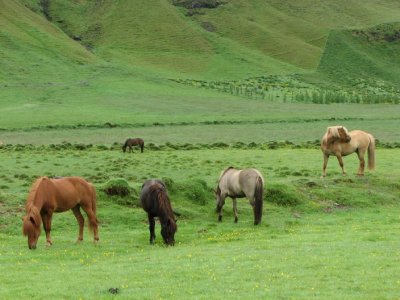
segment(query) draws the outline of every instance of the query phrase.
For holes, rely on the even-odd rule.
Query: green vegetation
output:
[[[100,0],[0,0],[0,267],[0,299],[28,298],[105,299],[117,297],[127,299],[247,298],[294,299],[396,299],[399,289],[399,229],[400,161],[399,100],[400,2],[394,0],[366,1],[194,0]],[[36,251],[30,251],[20,230],[26,196],[33,181],[40,176],[81,176],[92,182],[97,189],[100,243],[94,246],[89,232],[85,230],[85,243],[74,244],[79,228],[72,213],[55,214],[52,229],[53,247],[45,248],[43,231]],[[377,170],[362,177],[355,176],[359,161],[355,154],[344,159],[349,176],[342,177],[336,159],[330,158],[327,178],[321,179],[322,157],[318,143],[327,126],[339,125],[371,132],[377,139]],[[257,167],[265,177],[264,217],[260,226],[254,226],[252,209],[247,200],[238,200],[239,222],[234,224],[231,200],[226,200],[223,223],[216,222],[214,190],[221,170],[228,166]],[[149,246],[147,217],[139,204],[139,193],[142,183],[149,178],[161,178],[167,185],[174,210],[180,214],[175,247],[165,247],[160,237],[160,225],[156,224],[156,246]],[[142,137],[145,141],[145,152],[123,153],[120,145],[128,137]]]
[[[147,151],[139,155],[127,155],[117,150],[85,149],[38,149],[25,147],[19,150],[2,148],[0,152],[2,165],[0,203],[2,222],[0,234],[0,264],[9,271],[0,275],[4,289],[0,290],[0,298],[40,298],[46,294],[56,298],[107,298],[111,296],[109,288],[118,288],[119,296],[125,298],[176,298],[197,297],[200,293],[208,298],[218,298],[222,287],[233,297],[247,297],[249,292],[260,297],[341,298],[355,299],[367,294],[372,297],[395,297],[398,285],[396,276],[399,265],[395,255],[398,243],[398,219],[399,170],[392,166],[400,163],[398,150],[378,150],[378,169],[362,178],[356,177],[357,159],[354,155],[344,159],[350,175],[342,177],[336,161],[330,161],[328,178],[320,179],[321,163],[320,151],[315,149],[240,150],[181,150]],[[32,180],[41,175],[79,175],[91,180],[97,188],[100,226],[100,245],[92,245],[90,233],[85,229],[85,242],[79,245],[74,244],[78,227],[72,213],[55,214],[53,222],[53,247],[45,248],[43,232],[36,251],[29,250],[21,233],[21,218],[24,213],[23,205]],[[174,209],[180,213],[175,247],[165,248],[160,237],[160,226],[156,224],[156,246],[148,246],[148,227],[144,211],[137,206],[138,194],[134,192],[127,196],[109,196],[102,190],[106,183],[120,177],[137,191],[147,178],[163,178],[167,184]],[[252,226],[252,209],[246,200],[238,200],[239,223],[233,223],[232,202],[228,199],[224,209],[224,222],[217,223],[213,191],[220,171],[228,165],[243,166],[257,166],[266,178],[264,216],[261,226]],[[206,204],[197,200],[204,196]]]

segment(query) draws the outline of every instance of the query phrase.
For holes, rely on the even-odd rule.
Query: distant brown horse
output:
[[[125,142],[123,146],[122,147],[123,152],[126,152],[126,148],[129,147],[129,152],[133,152],[133,148],[131,147],[139,145],[141,150],[141,153],[143,153],[144,145],[144,140],[140,138],[128,138]]]
[[[26,215],[23,219],[23,234],[28,237],[28,245],[29,249],[36,249],[37,242],[40,234],[40,226],[43,221],[43,227],[46,233],[46,243],[49,247],[52,243],[50,235],[52,218],[53,212],[63,212],[72,209],[79,225],[79,233],[77,242],[83,241],[83,235],[84,219],[80,211],[81,206],[87,215],[89,220],[89,228],[93,230],[95,242],[99,240],[98,231],[98,221],[96,217],[96,193],[94,187],[90,183],[79,177],[64,177],[51,179],[47,177],[39,177],[33,184],[27,198],[26,205]]]
[[[155,217],[159,217],[162,228],[160,232],[166,245],[174,245],[175,242],[174,237],[177,227],[175,218],[165,184],[159,180],[147,180],[142,186],[140,197],[142,207],[147,212],[148,216],[150,236],[150,244],[154,244],[155,236]]]
[[[230,167],[221,172],[216,191],[216,198],[217,206],[216,210],[219,214],[218,221],[222,221],[222,209],[225,203],[225,198],[228,197],[232,198],[233,202],[233,209],[235,217],[235,224],[238,220],[237,209],[237,203],[236,198],[240,198],[247,197],[253,209],[254,215],[254,225],[258,225],[261,221],[262,216],[263,198],[263,191],[264,181],[263,177],[259,171],[255,169],[248,169],[238,170],[232,167]]]
[[[357,175],[362,176],[364,175],[365,163],[365,158],[364,160],[365,153],[368,149],[368,168],[372,171],[375,167],[375,138],[370,134],[360,130],[355,130],[350,132],[343,126],[334,126],[326,128],[327,130],[321,141],[321,149],[323,153],[324,160],[323,165],[323,172],[322,176],[326,177],[326,169],[328,161],[330,155],[333,155],[337,157],[339,164],[342,170],[343,175],[346,175],[343,162],[342,156],[346,156],[355,152],[357,153],[360,163]]]

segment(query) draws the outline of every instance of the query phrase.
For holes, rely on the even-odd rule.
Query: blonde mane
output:
[[[328,144],[334,142],[338,140],[344,140],[343,135],[345,136],[349,136],[349,133],[346,127],[339,125],[337,126],[332,126],[328,127],[324,136],[324,139]],[[342,135],[339,133],[342,132]]]

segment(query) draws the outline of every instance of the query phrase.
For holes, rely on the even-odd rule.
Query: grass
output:
[[[344,158],[349,175],[343,178],[336,161],[332,160],[328,166],[328,178],[320,179],[321,159],[319,150],[293,149],[263,150],[235,150],[147,151],[142,154],[127,155],[117,150],[70,150],[52,151],[28,148],[17,151],[4,149],[0,150],[3,171],[1,176],[0,209],[2,216],[0,255],[1,265],[9,272],[0,274],[0,279],[6,288],[0,290],[0,298],[41,298],[45,294],[57,298],[111,298],[109,288],[118,288],[118,298],[220,298],[222,286],[225,294],[232,298],[247,297],[248,293],[264,298],[340,298],[357,299],[365,295],[374,298],[395,298],[398,290],[397,274],[398,214],[398,171],[391,166],[398,164],[398,150],[379,149],[377,171],[362,178],[356,177],[357,161],[355,155]],[[98,216],[101,221],[100,234],[101,241],[98,246],[92,245],[90,234],[85,230],[85,243],[78,245],[74,244],[77,232],[76,222],[72,214],[66,213],[54,215],[52,235],[54,244],[51,248],[45,248],[43,232],[36,251],[27,250],[26,240],[21,234],[21,218],[28,189],[35,176],[44,175],[81,175],[94,182],[98,191]],[[255,166],[265,175],[267,191],[289,191],[292,197],[300,197],[302,202],[280,206],[267,195],[262,226],[252,226],[252,211],[246,200],[238,200],[239,223],[234,223],[230,200],[225,204],[223,223],[217,222],[211,188],[215,186],[219,172],[228,165]],[[175,247],[165,248],[162,244],[159,225],[156,225],[156,246],[148,246],[148,230],[145,213],[135,204],[136,194],[131,194],[128,202],[107,195],[100,190],[109,179],[122,177],[137,189],[146,178],[167,178],[174,209],[181,213]],[[206,204],[188,199],[187,188],[200,179],[208,186]]]
[[[170,1],[71,1],[67,0],[53,1],[45,9],[38,0],[0,0],[0,145],[0,191],[0,299],[53,298],[108,299],[112,297],[146,299],[206,298],[341,299],[396,299],[400,286],[398,278],[399,260],[399,169],[398,128],[399,104],[315,104],[303,97],[322,91],[336,92],[333,97],[365,91],[373,96],[398,95],[398,42],[399,2],[390,0],[353,2],[341,0],[329,1],[230,1],[212,10],[200,9],[190,17],[186,8],[173,6]],[[77,225],[72,213],[55,214],[53,222],[53,247],[45,248],[43,232],[36,251],[29,251],[21,231],[21,219],[28,190],[35,178],[42,176],[81,176],[93,182],[98,192],[98,217],[101,221],[99,245],[92,245],[90,233],[85,232],[85,242],[76,246]],[[359,164],[355,154],[343,159],[349,176],[342,177],[337,161],[331,158],[326,179],[321,179],[322,156],[317,144],[326,127],[338,124],[369,131],[380,141],[377,151],[377,170],[361,178],[354,176]],[[234,224],[231,201],[227,200],[222,224],[217,222],[213,191],[221,169],[231,166],[259,168],[265,178],[264,216],[261,226],[253,226],[251,208],[246,200],[238,200],[239,223]],[[160,226],[156,225],[156,246],[150,246],[146,215],[138,205],[138,192],[143,181],[150,178],[160,178],[167,182],[174,209],[180,213],[175,247],[165,247],[160,238]],[[144,153],[123,154],[120,148],[121,141],[134,136],[144,137],[147,146]],[[124,182],[129,195],[106,195],[105,186]],[[224,93],[225,82],[246,87],[243,93]],[[266,89],[270,92],[264,97],[250,95],[248,89]]]

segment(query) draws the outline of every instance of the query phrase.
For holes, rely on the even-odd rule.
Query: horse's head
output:
[[[221,202],[221,190],[219,186],[220,185],[218,185],[215,191],[214,190],[216,197],[216,211],[219,212],[223,205]]]
[[[330,126],[332,127],[328,127],[327,132],[325,136],[328,144],[333,143],[337,141],[344,143],[350,142],[351,138],[346,127],[342,126]]]
[[[173,246],[175,243],[174,236],[177,229],[176,221],[174,219],[170,218],[168,218],[166,222],[163,224],[162,225],[161,234],[165,243],[165,244]]]
[[[339,127],[338,128],[338,133],[340,141],[345,142],[346,142],[346,143],[351,141],[351,138],[346,127],[342,126],[341,126]]]
[[[37,242],[40,234],[40,226],[41,224],[40,217],[37,211],[30,211],[23,219],[23,234],[28,237],[28,245],[29,249],[36,249]]]
[[[126,152],[126,146],[124,144],[122,147],[122,151],[125,152]]]

